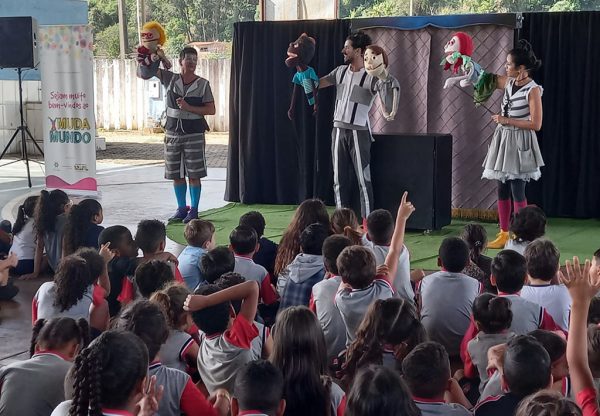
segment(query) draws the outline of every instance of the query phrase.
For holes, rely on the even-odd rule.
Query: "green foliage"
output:
[[[259,7],[258,0],[146,0],[146,20],[155,20],[161,23],[165,29],[167,36],[167,43],[164,47],[169,55],[174,56],[186,44],[193,41],[231,41],[233,33],[233,22],[254,20],[258,17]],[[94,31],[96,42],[96,54],[100,56],[117,57],[119,53],[118,28],[118,13],[116,0],[89,0],[89,19]],[[127,18],[127,24],[129,36],[128,52],[133,53],[138,41],[136,10],[136,0],[126,0]]]

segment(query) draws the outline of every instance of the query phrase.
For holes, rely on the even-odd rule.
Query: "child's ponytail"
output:
[[[65,206],[69,204],[69,197],[64,191],[56,189],[50,192],[42,189],[35,211],[35,218],[37,233],[38,235],[42,236],[47,232],[51,232],[55,231],[56,217],[65,212]]]
[[[18,211],[17,217],[13,226],[12,231],[13,235],[17,235],[23,228],[29,220],[33,217],[35,213],[35,209],[39,196],[30,196],[19,206]]]
[[[56,296],[54,302],[54,306],[60,307],[60,312],[66,311],[76,304],[82,299],[88,288],[93,281],[88,264],[84,259],[78,256],[73,255],[62,258],[55,275],[55,292]]]
[[[102,207],[99,202],[93,199],[85,199],[78,204],[73,206],[69,212],[65,226],[63,239],[64,239],[65,255],[71,254],[84,245],[87,231],[91,226],[95,216],[100,215],[102,211]]]

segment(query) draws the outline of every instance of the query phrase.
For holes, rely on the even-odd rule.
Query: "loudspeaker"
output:
[[[451,223],[452,135],[416,134],[376,134],[371,149],[371,170],[375,207],[389,210],[395,218],[403,191],[408,191],[410,201],[415,205],[416,209],[407,222],[407,229],[426,230],[437,230]]]
[[[35,68],[39,62],[38,58],[37,37],[37,21],[32,17],[0,17],[0,41],[2,45],[0,48],[0,68]]]

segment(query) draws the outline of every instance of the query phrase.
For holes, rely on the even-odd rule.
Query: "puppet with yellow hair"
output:
[[[169,69],[173,66],[164,53],[163,47],[166,42],[166,35],[164,29],[161,24],[155,21],[149,21],[142,27],[141,36],[141,40],[142,44],[137,48],[138,53],[138,57],[142,57],[149,62],[140,62],[148,67],[152,62],[161,61],[165,69]]]

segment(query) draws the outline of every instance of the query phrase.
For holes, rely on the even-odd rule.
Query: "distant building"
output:
[[[206,55],[215,54],[221,54],[228,53],[231,49],[231,43],[227,42],[222,42],[214,41],[212,42],[191,42],[187,45],[193,47],[197,50],[199,59],[206,57]]]

